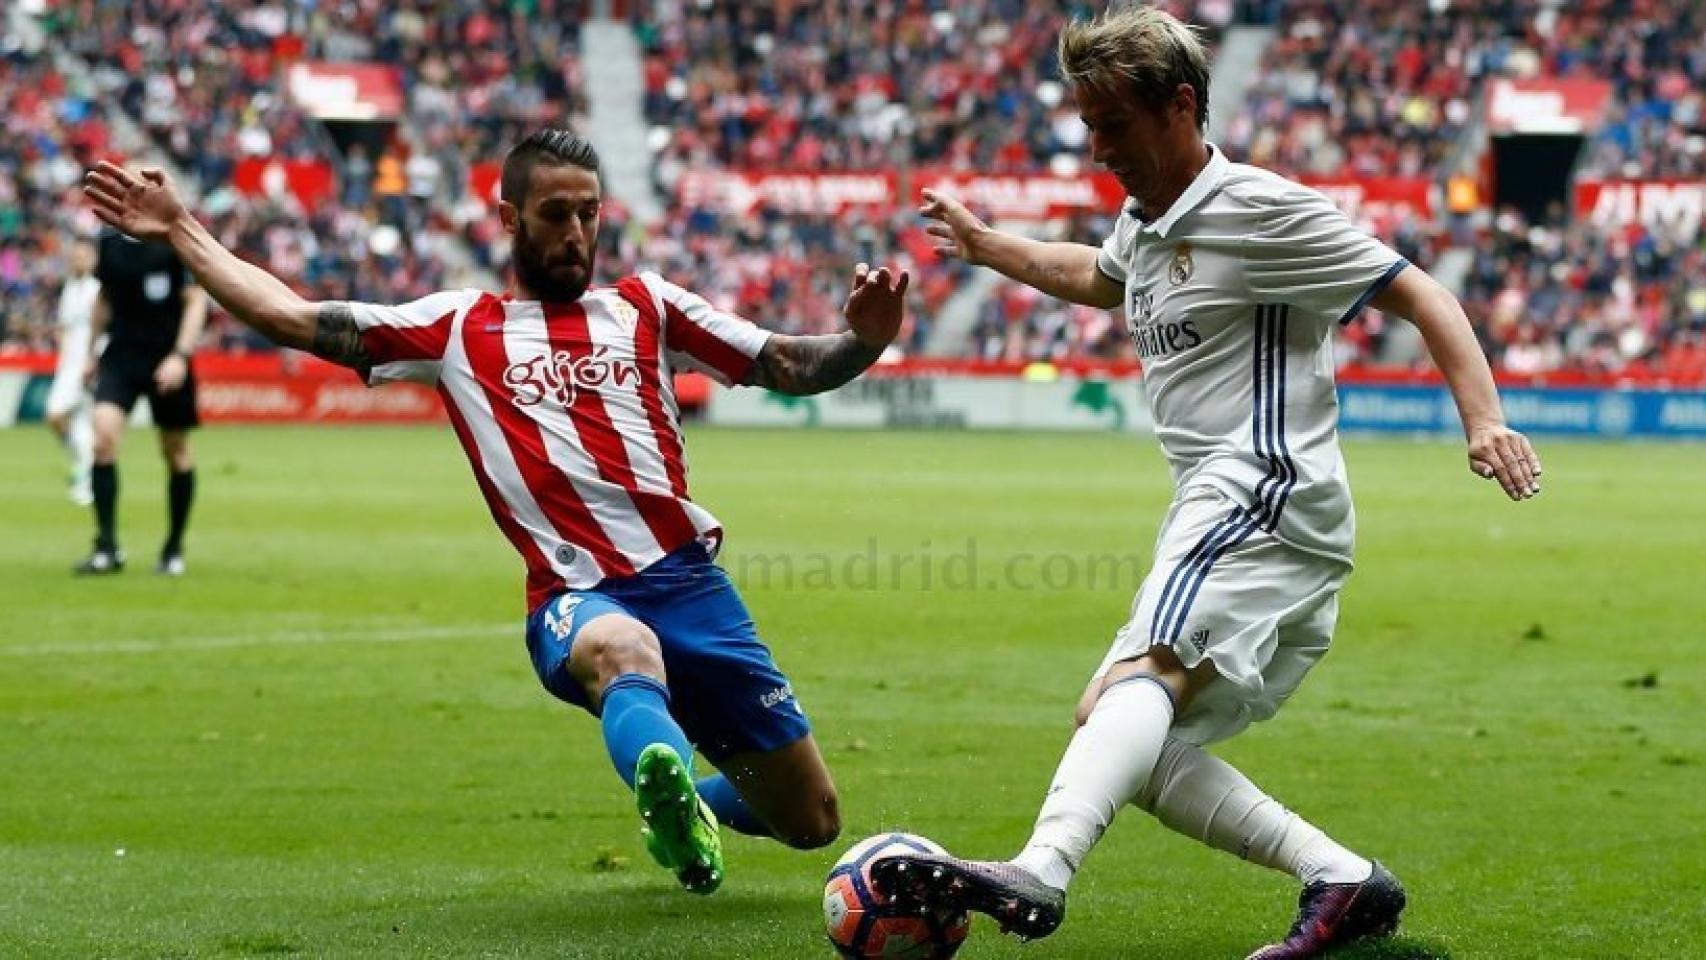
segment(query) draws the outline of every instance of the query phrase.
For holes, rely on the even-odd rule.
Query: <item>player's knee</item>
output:
[[[789,817],[787,822],[777,827],[778,838],[789,847],[801,850],[819,849],[832,843],[840,836],[841,824],[837,796],[831,791],[816,803],[804,806]]]
[[[96,415],[94,425],[93,455],[97,463],[111,463],[116,461],[120,445],[123,427],[122,415],[115,417]]]
[[[576,638],[571,652],[570,665],[574,673],[593,680],[599,688],[622,674],[637,673],[663,680],[665,676],[660,642],[652,631],[637,621],[626,617],[608,616],[590,622]]]
[[[1084,726],[1100,695],[1103,680],[1099,677],[1090,682],[1081,696],[1076,706],[1074,714],[1074,724],[1075,728]]]
[[[178,432],[162,432],[160,436],[160,447],[162,455],[170,468],[176,472],[182,472],[193,468],[193,459],[187,437]]]
[[[117,437],[109,435],[105,436],[97,435],[93,447],[93,456],[96,463],[109,464],[117,460],[119,445]]]

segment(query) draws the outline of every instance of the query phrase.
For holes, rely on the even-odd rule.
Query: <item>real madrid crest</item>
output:
[[[1181,241],[1175,250],[1169,269],[1169,280],[1171,285],[1176,287],[1184,285],[1191,277],[1194,267],[1191,248],[1189,244]]]

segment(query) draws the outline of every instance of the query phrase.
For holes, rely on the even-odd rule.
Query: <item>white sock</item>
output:
[[[93,449],[94,439],[91,416],[85,409],[71,415],[67,430],[66,447],[72,461],[73,474],[79,484],[88,485],[93,461]]]
[[[1049,885],[1064,891],[1090,849],[1097,843],[1120,807],[1134,798],[1149,777],[1173,719],[1172,695],[1151,677],[1135,677],[1110,686],[1101,696],[1084,725],[1078,729],[1064,754],[1039,813],[1030,841],[1012,863],[1033,873]]]
[[[1168,737],[1148,784],[1135,801],[1169,828],[1254,863],[1294,875],[1305,883],[1357,883],[1369,878],[1373,864],[1335,842],[1324,833],[1265,794],[1238,770],[1194,745]]]

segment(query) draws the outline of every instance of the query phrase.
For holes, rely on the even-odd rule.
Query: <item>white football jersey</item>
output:
[[[78,338],[86,340],[95,302],[100,290],[100,282],[91,273],[81,276],[68,277],[63,284],[57,308],[57,318],[62,345],[69,339]]]
[[[1219,488],[1243,507],[1246,519],[1226,529],[1218,552],[1262,529],[1299,548],[1350,562],[1355,524],[1345,467],[1337,443],[1337,403],[1331,342],[1333,325],[1348,322],[1407,265],[1403,257],[1357,228],[1322,194],[1259,168],[1230,162],[1213,147],[1210,162],[1168,211],[1145,224],[1130,203],[1099,253],[1098,268],[1125,288],[1124,315],[1144,368],[1142,382],[1178,490],[1202,483]]]

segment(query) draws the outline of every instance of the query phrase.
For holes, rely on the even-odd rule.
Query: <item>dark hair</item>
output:
[[[599,174],[600,162],[596,151],[590,142],[565,129],[545,128],[533,132],[509,151],[503,163],[500,188],[500,196],[503,201],[520,207],[526,202],[533,171],[541,161],[553,166],[572,165]]]

